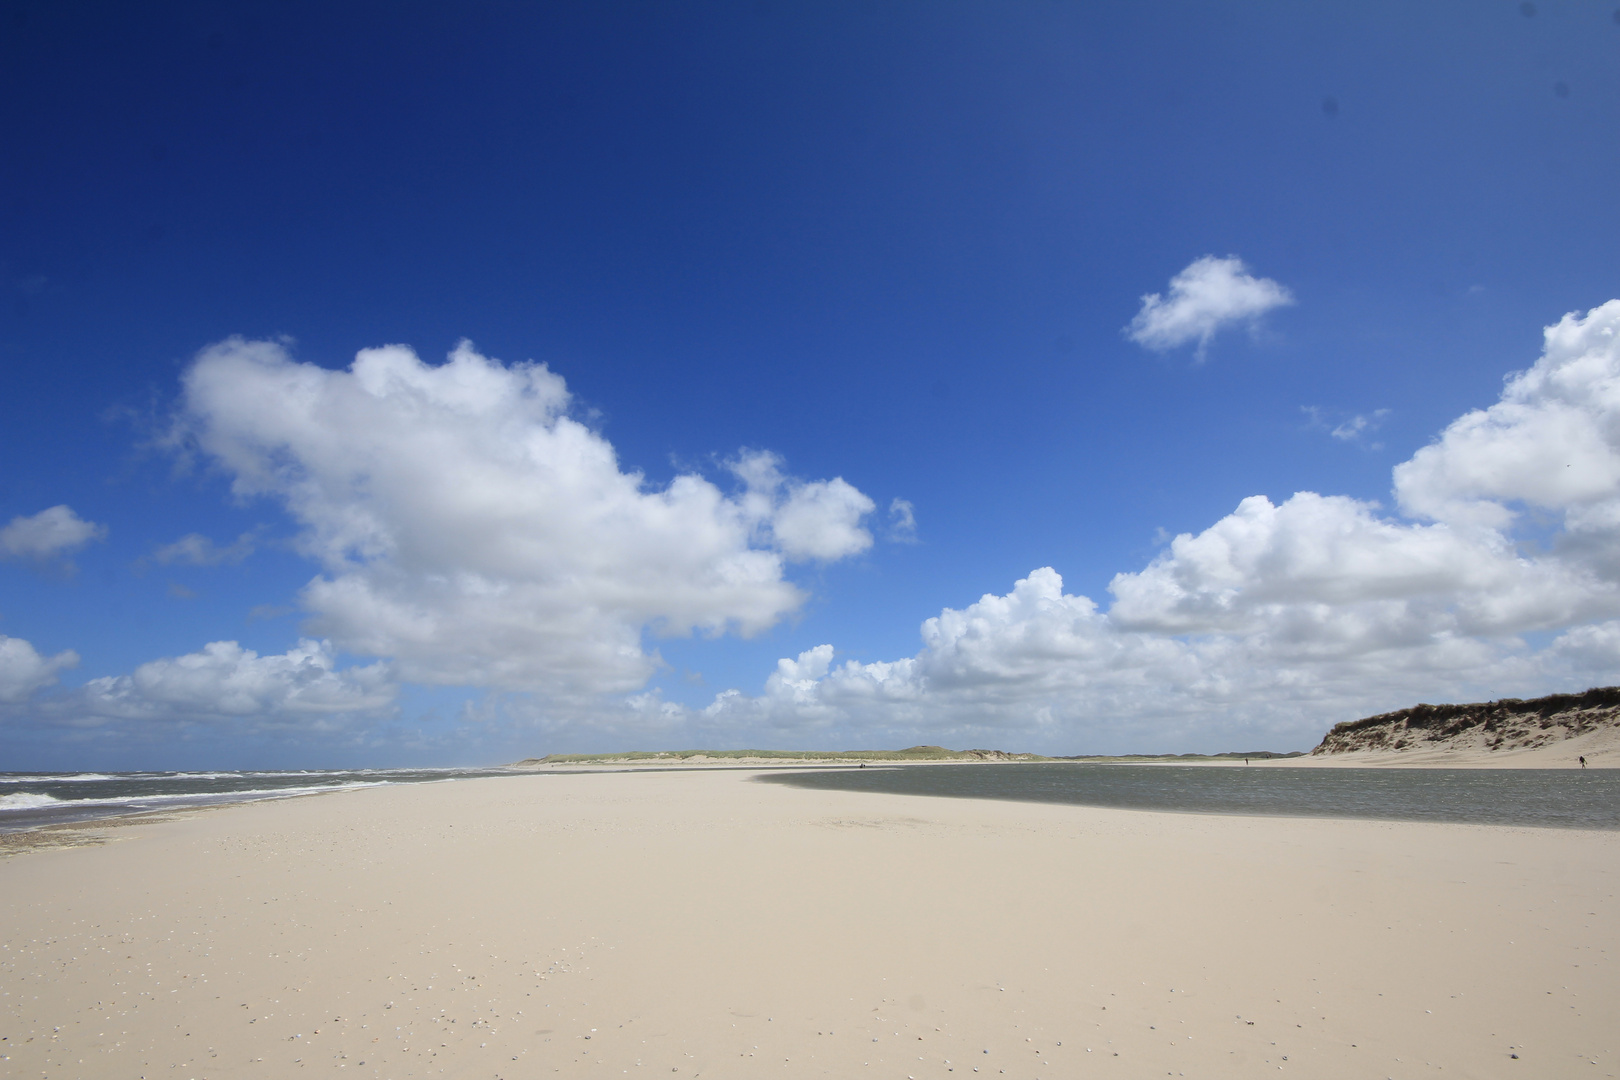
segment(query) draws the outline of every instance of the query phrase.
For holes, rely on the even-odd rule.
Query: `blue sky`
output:
[[[1620,681],[1620,408],[1613,300],[1620,296],[1620,14],[1613,3],[1017,4],[68,5],[7,2],[0,10],[0,454],[0,754],[11,768],[473,763],[553,751],[677,745],[888,746],[932,741],[1067,753],[1309,747],[1331,723],[1424,700],[1521,695]],[[1162,333],[1130,332],[1154,293]]]

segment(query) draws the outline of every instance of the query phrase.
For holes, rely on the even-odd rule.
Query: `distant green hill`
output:
[[[1251,758],[1258,759],[1296,757],[1302,752],[1280,753],[1265,751],[1237,752],[1213,755],[1185,754],[1049,757],[1035,754],[983,749],[956,751],[936,745],[919,745],[900,750],[799,751],[745,749],[723,750],[632,751],[594,754],[554,754],[515,762],[519,766],[574,764],[668,763],[751,760],[766,761],[834,763],[843,762],[1109,762],[1115,763],[1197,761]]]
[[[994,750],[954,751],[940,746],[920,745],[901,750],[793,751],[748,749],[724,750],[632,751],[594,754],[555,754],[519,761],[516,765],[589,764],[747,760],[771,760],[828,762],[851,761],[863,762],[878,761],[903,762],[930,761],[1038,761],[1051,760],[1034,754],[1015,754]]]

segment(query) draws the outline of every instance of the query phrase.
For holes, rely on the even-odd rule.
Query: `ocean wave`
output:
[[[132,808],[156,808],[208,802],[254,801],[386,785],[387,781],[358,782],[212,792],[132,794],[107,798],[60,799],[47,795],[20,792],[0,797],[0,811],[34,809],[46,807],[67,808],[124,806]]]
[[[455,778],[468,773],[483,775],[500,772],[499,767],[425,767],[421,768],[372,768],[317,770],[221,770],[199,771],[138,771],[110,774],[91,772],[50,774],[46,773],[0,773],[0,785],[53,784],[115,781],[119,782],[184,783],[195,781],[226,780],[335,779],[354,777],[364,778],[401,776],[414,777]]]
[[[31,783],[52,783],[106,781],[121,778],[98,773],[74,773],[57,775],[47,774],[20,774],[0,775],[0,783],[14,784]]]
[[[19,792],[0,796],[0,811],[36,809],[48,806],[61,805],[64,801],[45,794],[39,794]]]

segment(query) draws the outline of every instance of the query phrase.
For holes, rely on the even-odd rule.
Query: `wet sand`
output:
[[[101,846],[24,850],[0,860],[0,1073],[8,1077],[280,1077],[311,1072],[382,1077],[679,1076],[1062,1077],[1084,1076],[1607,1077],[1618,1071],[1620,832],[1165,814],[1052,805],[811,791],[751,782],[745,770],[537,775],[382,788],[228,808],[106,830]]]

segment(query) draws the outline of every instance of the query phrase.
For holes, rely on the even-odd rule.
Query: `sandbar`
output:
[[[560,772],[380,788],[225,808],[106,830],[85,847],[23,850],[0,860],[0,1070],[6,1077],[281,1077],[312,1074],[387,1077],[998,1077],[1610,1077],[1620,1065],[1620,832],[1156,813],[1041,804],[818,791],[753,782],[747,769],[594,773]]]

